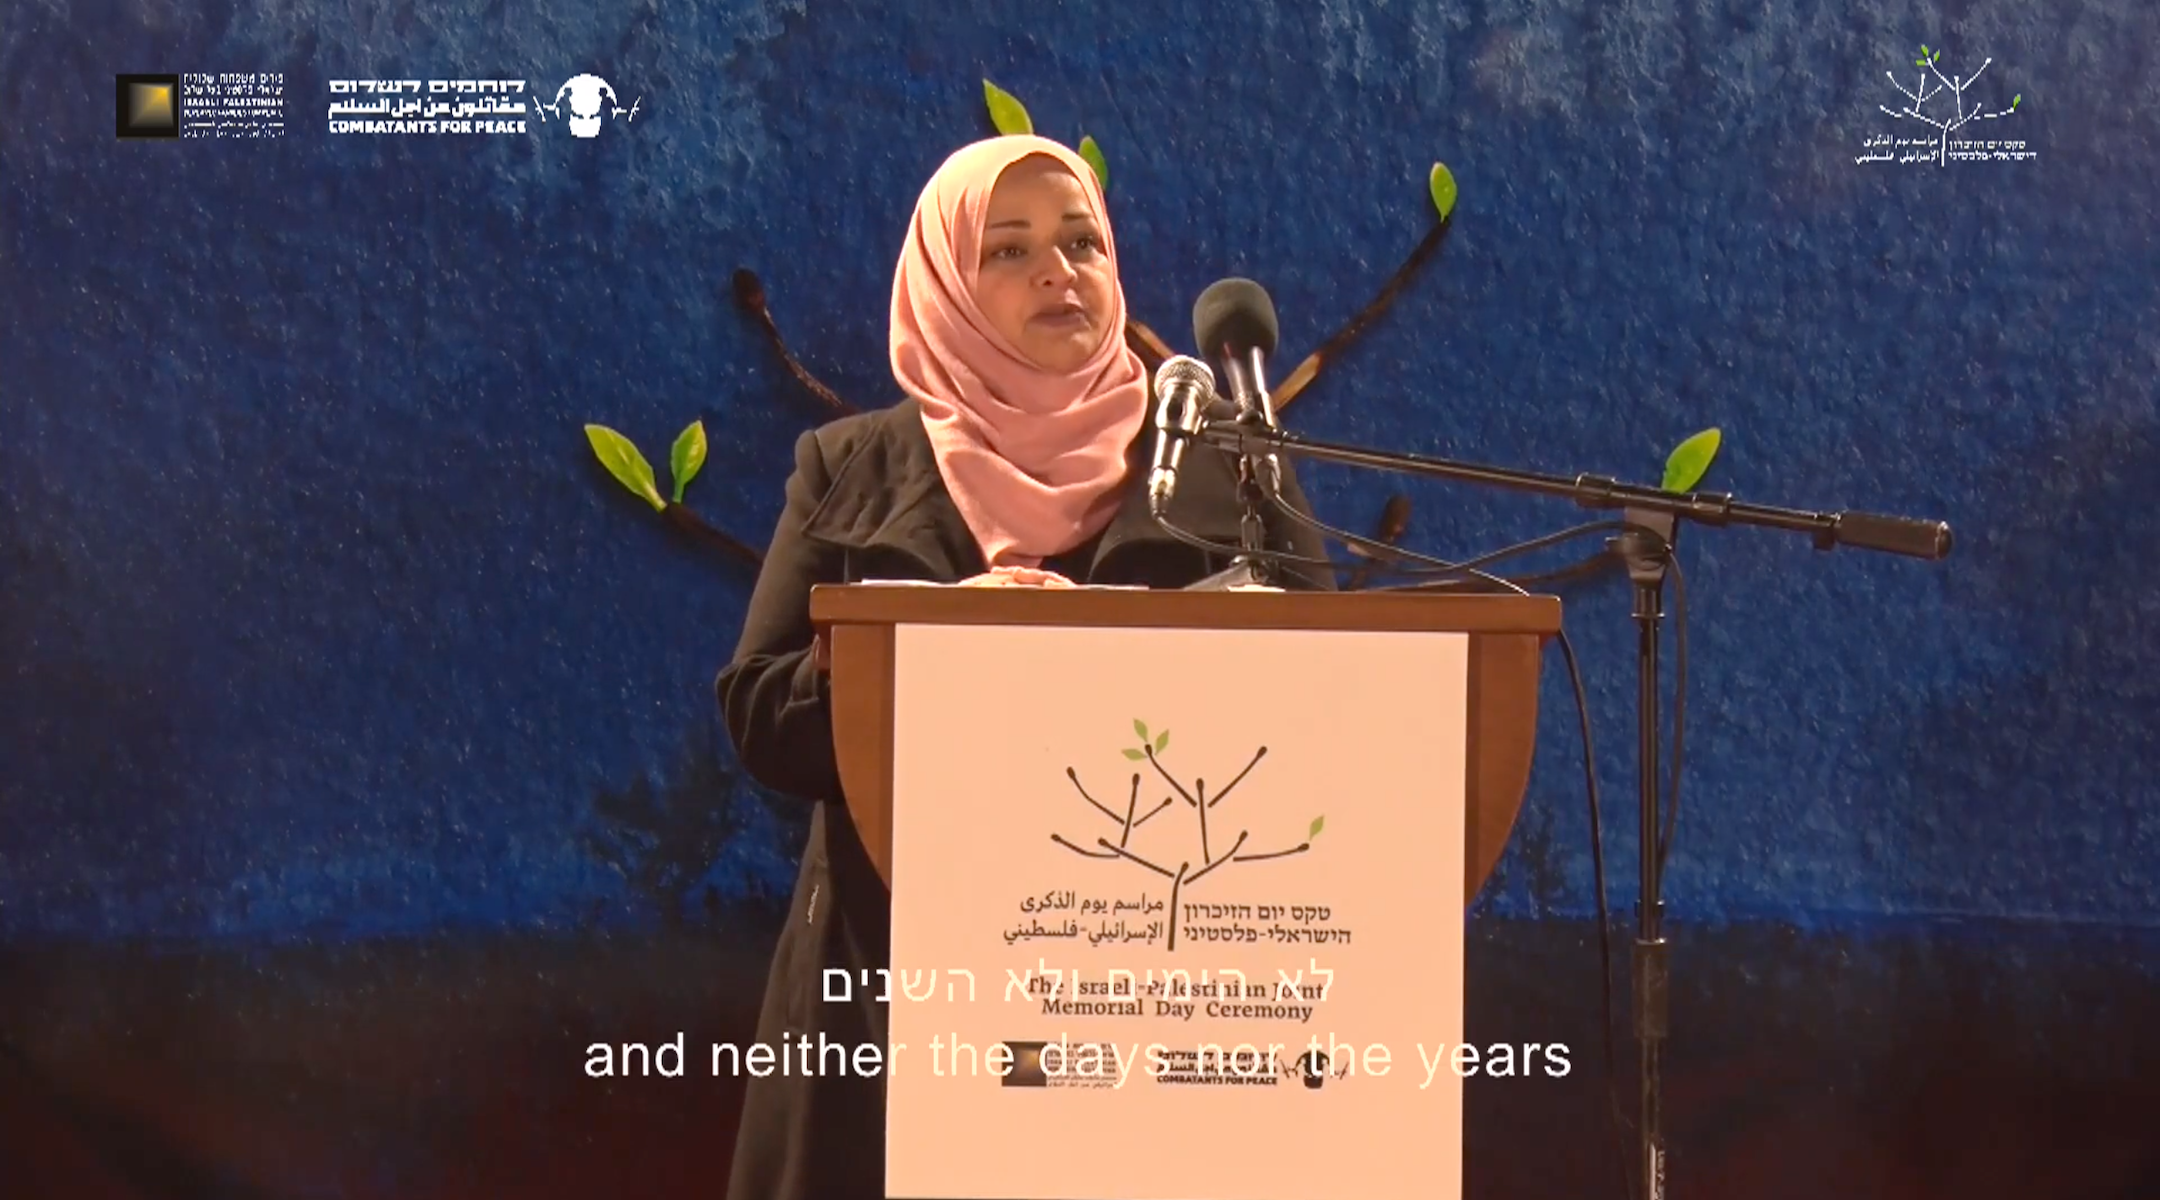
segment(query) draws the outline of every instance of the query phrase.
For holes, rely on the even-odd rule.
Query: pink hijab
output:
[[[1113,285],[1108,333],[1091,359],[1068,376],[1039,368],[993,329],[974,299],[986,216],[993,187],[1007,167],[1036,153],[1057,159],[1080,181],[1102,232],[1103,249],[1115,272],[1116,258],[1099,183],[1085,159],[1053,141],[1033,136],[1001,136],[974,143],[949,156],[920,196],[898,264],[892,298],[891,361],[896,380],[916,402],[949,492],[992,568],[1035,565],[1099,532],[1117,511],[1129,445],[1146,418],[1148,379],[1145,366],[1124,340],[1125,304],[1121,286]]]

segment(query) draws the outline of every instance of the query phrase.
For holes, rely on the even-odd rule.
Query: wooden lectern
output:
[[[832,721],[841,786],[860,837],[882,878],[891,886],[895,628],[910,625],[1036,626],[1461,633],[1469,635],[1469,712],[1464,895],[1467,907],[1505,850],[1533,765],[1542,645],[1560,630],[1561,608],[1558,598],[1393,592],[1207,592],[1104,588],[1048,589],[853,584],[816,586],[810,596],[810,616],[818,632],[818,665],[831,673]],[[1415,694],[1402,696],[1403,705],[1421,702]]]

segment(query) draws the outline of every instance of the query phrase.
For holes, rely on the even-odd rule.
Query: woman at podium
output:
[[[1231,564],[1166,532],[1150,513],[1146,490],[1152,443],[1148,370],[1125,341],[1126,305],[1102,191],[1086,161],[1052,140],[1005,135],[955,151],[921,191],[899,258],[891,299],[890,363],[903,400],[880,411],[842,418],[803,435],[736,653],[715,682],[719,703],[743,768],[764,786],[815,804],[809,840],[762,1004],[757,1040],[782,1052],[801,1043],[886,1046],[886,1006],[858,986],[848,1001],[824,1001],[824,969],[875,980],[889,964],[890,898],[856,833],[839,792],[826,677],[814,662],[808,596],[813,585],[904,579],[971,586],[1192,586]],[[749,1083],[728,1192],[729,1200],[883,1200],[884,1088],[882,1076],[774,1071]],[[1169,515],[1180,528],[1217,545],[1237,546],[1242,511],[1231,457],[1197,445],[1185,454]],[[1320,536],[1270,512],[1267,547],[1316,562],[1327,557]],[[1275,569],[1281,587],[1333,589],[1330,569],[1287,565]],[[1310,511],[1286,463],[1280,492],[1288,505]]]

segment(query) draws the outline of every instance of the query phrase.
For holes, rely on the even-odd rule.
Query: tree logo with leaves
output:
[[[1242,826],[1218,853],[1224,817],[1211,817],[1268,753],[1267,746],[1259,746],[1241,770],[1211,795],[1206,779],[1196,776],[1189,787],[1171,771],[1164,758],[1172,741],[1168,728],[1152,733],[1143,720],[1135,719],[1132,726],[1138,740],[1122,749],[1123,758],[1149,769],[1134,769],[1129,778],[1127,802],[1122,813],[1091,795],[1075,768],[1068,766],[1064,772],[1083,802],[1113,826],[1115,841],[1108,833],[1088,840],[1052,833],[1051,841],[1085,858],[1134,865],[1171,882],[1166,949],[1176,950],[1181,893],[1227,864],[1268,861],[1308,853],[1325,828],[1325,816],[1316,815],[1309,823],[1302,841],[1288,848],[1268,851],[1246,850],[1251,831]],[[1174,810],[1192,814],[1183,850],[1166,849],[1169,837],[1153,836],[1145,853],[1137,839],[1143,827],[1159,815]],[[1142,813],[1142,792],[1150,773],[1172,791]],[[1211,833],[1211,820],[1219,822]]]
[[[1991,57],[1962,79],[1941,72],[1942,49],[1922,45],[1912,65],[1918,70],[1916,83],[1909,88],[1895,72],[1885,71],[1886,77],[1907,102],[1899,109],[1879,104],[1880,111],[1894,119],[1914,121],[1937,131],[1927,139],[1933,143],[1933,154],[1908,157],[1907,161],[1925,161],[1930,158],[1939,166],[1949,161],[1952,134],[1972,122],[1997,120],[2009,117],[2021,109],[2022,93],[2014,95],[2008,104],[1990,112],[1976,97],[1968,107],[1968,93],[1992,63]],[[2004,150],[1996,143],[1981,143],[1983,157],[2030,157],[2022,142],[2013,142],[2014,150]],[[1886,161],[1890,155],[1874,156],[1861,161]]]

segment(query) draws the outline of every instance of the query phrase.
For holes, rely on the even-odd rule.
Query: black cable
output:
[[[1509,575],[1499,580],[1511,590],[1541,589],[1549,591],[1570,585],[1589,582],[1615,570],[1621,565],[1617,557],[1605,552],[1599,552],[1562,567],[1523,575]],[[1399,584],[1364,590],[1383,590],[1440,593],[1475,590],[1460,580],[1441,580],[1436,582]]]
[[[1454,575],[1469,574],[1512,592],[1528,594],[1521,586],[1477,570],[1474,565],[1456,564],[1328,526],[1288,505],[1276,487],[1262,487],[1262,492],[1275,509],[1293,520],[1345,544],[1364,548],[1377,557],[1418,562],[1427,568],[1423,573]],[[1315,558],[1287,551],[1262,548],[1257,550],[1210,541],[1171,522],[1164,514],[1155,514],[1156,524],[1176,540],[1211,554],[1259,558],[1274,563],[1290,563],[1329,569],[1341,575],[1369,569],[1371,564],[1343,563],[1330,558]],[[1487,555],[1487,561],[1518,550],[1512,547],[1497,556]]]
[[[1597,532],[1629,529],[1658,539],[1662,560],[1674,579],[1677,653],[1672,763],[1665,793],[1665,826],[1655,851],[1662,876],[1676,826],[1683,750],[1686,673],[1686,601],[1684,576],[1671,546],[1657,531],[1624,520],[1591,522],[1497,550],[1460,563],[1448,562],[1332,528],[1294,509],[1272,488],[1265,492],[1278,510],[1297,522],[1384,560],[1413,560],[1427,568],[1401,567],[1401,575],[1445,574],[1455,578],[1435,583],[1411,583],[1373,590],[1449,590],[1477,580],[1526,595],[1525,583],[1552,584],[1590,579],[1624,560],[1607,550],[1566,567],[1539,575],[1511,579],[1494,576],[1478,568]],[[1587,802],[1589,813],[1600,969],[1600,1034],[1611,1119],[1608,1128],[1625,1195],[1634,1200],[1635,1186],[1624,1136],[1628,1126],[1620,1096],[1614,1032],[1612,925],[1603,854],[1602,812],[1596,775],[1594,745],[1586,690],[1572,645],[1563,628],[1557,635],[1575,698],[1583,744]],[[1163,523],[1174,536],[1208,549],[1212,545]],[[1278,561],[1312,562],[1302,556],[1263,551]],[[1360,565],[1330,563],[1338,570],[1355,569]]]
[[[1600,953],[1600,1037],[1611,1119],[1608,1128],[1625,1195],[1634,1200],[1635,1190],[1623,1136],[1626,1126],[1619,1094],[1619,1079],[1614,1041],[1613,966],[1610,913],[1604,866],[1601,807],[1596,776],[1594,746],[1586,690],[1572,645],[1563,627],[1557,634],[1576,702],[1581,733],[1591,836],[1597,930]],[[1449,563],[1329,527],[1284,502],[1277,490],[1270,488],[1265,493],[1279,511],[1297,522],[1352,546],[1359,546],[1376,555],[1417,560],[1445,572],[1463,574],[1527,595],[1520,582],[1489,575],[1477,567],[1595,532],[1631,526],[1624,522],[1595,522],[1512,546],[1464,563]],[[1572,574],[1600,567],[1607,556],[1599,554],[1559,574]],[[1162,522],[1174,537],[1205,547],[1206,542]],[[1310,561],[1302,556],[1281,555],[1285,560]]]
[[[1454,565],[1457,572],[1468,571],[1483,575],[1480,568],[1591,534],[1631,528],[1627,522],[1610,520],[1583,524],[1503,548]],[[1609,569],[1618,560],[1606,550],[1566,567],[1532,576],[1514,577],[1508,584],[1511,590],[1530,584],[1571,582],[1591,578]],[[1375,590],[1447,591],[1461,589],[1463,583],[1458,579],[1396,584]],[[1413,578],[1432,573],[1414,568],[1405,568],[1395,573]]]
[[[1596,773],[1594,747],[1586,691],[1572,644],[1563,628],[1557,635],[1576,701],[1581,732],[1590,824],[1598,939],[1600,950],[1601,1039],[1612,1120],[1609,1129],[1626,1196],[1634,1200],[1633,1174],[1624,1141],[1625,1121],[1619,1093],[1619,1077],[1614,1047],[1613,964],[1610,917],[1604,865],[1601,811]]]
[[[1175,539],[1212,555],[1244,554],[1243,548],[1215,542],[1188,531],[1170,521],[1165,515],[1156,514],[1156,524]],[[1274,561],[1295,561],[1304,565],[1324,565],[1305,556],[1263,549],[1257,553]]]
[[[1600,968],[1600,1035],[1605,1065],[1611,1120],[1608,1127],[1626,1195],[1632,1200],[1637,1192],[1624,1137],[1629,1126],[1620,1097],[1614,1030],[1612,924],[1604,867],[1602,819],[1586,690],[1573,648],[1563,629],[1558,636],[1576,702],[1584,749],[1584,764],[1591,837]],[[1676,823],[1684,723],[1686,642],[1685,629],[1686,604],[1684,576],[1670,547],[1657,532],[1624,520],[1591,523],[1493,552],[1460,565],[1474,568],[1588,534],[1612,529],[1633,530],[1658,538],[1662,557],[1674,576],[1678,687],[1674,715],[1674,745],[1665,828],[1657,849],[1661,875]],[[1585,577],[1608,564],[1624,561],[1607,551],[1549,575]],[[1410,585],[1405,588],[1431,588],[1437,585]],[[1527,580],[1519,577],[1511,582],[1519,585]]]
[[[1575,539],[1592,533],[1630,528],[1630,523],[1618,520],[1602,520],[1572,527],[1503,548],[1466,561],[1459,566],[1476,568]],[[1413,570],[1405,570],[1406,575],[1420,573]]]
[[[1446,574],[1455,578],[1433,583],[1412,583],[1374,590],[1457,590],[1475,579],[1525,594],[1525,583],[1544,585],[1587,580],[1625,561],[1609,550],[1551,572],[1512,579],[1496,577],[1478,568],[1594,533],[1613,530],[1634,531],[1657,539],[1660,557],[1674,581],[1674,620],[1677,651],[1672,761],[1663,802],[1665,825],[1655,850],[1662,878],[1676,827],[1683,759],[1687,653],[1685,577],[1672,547],[1658,531],[1624,520],[1591,522],[1517,544],[1459,563],[1449,563],[1332,529],[1300,514],[1271,492],[1276,507],[1299,522],[1380,557],[1429,563],[1431,569],[1400,568],[1401,575]],[[1610,908],[1604,869],[1602,818],[1587,694],[1572,645],[1563,628],[1557,635],[1575,697],[1583,743],[1586,791],[1589,814],[1600,968],[1600,1033],[1611,1118],[1608,1127],[1625,1195],[1634,1200],[1637,1190],[1624,1135],[1629,1126],[1621,1103],[1616,1055]]]
[[[1381,559],[1410,560],[1426,566],[1401,568],[1404,575],[1437,574],[1454,576],[1451,582],[1405,584],[1372,590],[1445,590],[1475,580],[1527,595],[1524,584],[1571,582],[1591,578],[1622,560],[1609,551],[1588,557],[1570,566],[1538,575],[1511,579],[1494,576],[1478,568],[1590,534],[1611,530],[1633,530],[1659,539],[1662,560],[1674,579],[1677,654],[1672,762],[1664,800],[1665,824],[1656,852],[1662,876],[1676,828],[1683,751],[1686,674],[1686,602],[1684,574],[1671,547],[1657,531],[1626,521],[1592,522],[1523,542],[1462,562],[1448,562],[1330,527],[1292,508],[1272,488],[1265,492],[1278,510],[1299,523]],[[1587,695],[1573,646],[1563,629],[1557,634],[1575,698],[1583,744],[1600,962],[1600,1034],[1612,1120],[1608,1127],[1626,1196],[1635,1198],[1634,1180],[1623,1137],[1627,1124],[1618,1090],[1619,1080],[1614,1044],[1612,925],[1603,856],[1602,816]],[[1161,521],[1173,536],[1207,550],[1228,550]],[[1323,565],[1304,556],[1274,551],[1259,552],[1272,560]],[[1338,571],[1368,568],[1370,564],[1327,563]]]
[[[1667,782],[1660,806],[1664,811],[1664,826],[1656,848],[1660,877],[1666,869],[1676,828],[1684,760],[1684,736],[1687,687],[1687,607],[1685,577],[1674,547],[1652,528],[1617,520],[1590,523],[1521,543],[1457,564],[1462,570],[1469,570],[1578,537],[1606,530],[1631,530],[1657,539],[1666,569],[1671,573],[1674,591],[1673,621],[1676,646],[1676,682],[1673,709],[1672,747]],[[1554,586],[1590,579],[1623,562],[1610,552],[1600,552],[1567,567],[1534,575],[1510,577],[1504,581],[1512,590]],[[1400,585],[1399,590],[1451,590],[1462,585],[1460,579],[1429,584]]]
[[[1611,1118],[1608,1129],[1626,1197],[1635,1198],[1634,1180],[1624,1136],[1627,1126],[1620,1097],[1614,1030],[1612,927],[1603,853],[1602,814],[1596,775],[1594,744],[1586,690],[1573,646],[1564,629],[1557,633],[1576,703],[1581,734],[1590,827],[1600,970],[1600,1038]],[[1593,533],[1637,527],[1626,521],[1601,521],[1587,524],[1505,548],[1462,563],[1446,564],[1441,570],[1468,575],[1523,593],[1522,581],[1497,578],[1476,568]],[[1428,557],[1332,530],[1300,514],[1271,493],[1277,507],[1294,519],[1353,545],[1363,543],[1375,554],[1431,561]],[[1606,552],[1551,575],[1587,577],[1615,559]],[[1679,738],[1675,732],[1675,774],[1677,778]],[[1684,584],[1677,604],[1684,615]],[[1414,583],[1399,590],[1419,588]]]
[[[1513,582],[1525,588],[1556,589],[1563,586],[1592,580],[1613,570],[1616,564],[1612,556],[1603,552],[1589,556],[1568,566],[1528,575],[1509,576]]]
[[[1350,533],[1321,523],[1316,518],[1301,512],[1283,500],[1278,489],[1268,488],[1265,493],[1276,509],[1294,522],[1372,555],[1415,560],[1429,565],[1430,570],[1447,573],[1465,573],[1509,591],[1527,595],[1526,590],[1516,583],[1483,572],[1470,565],[1453,563],[1402,549],[1398,546]]]

